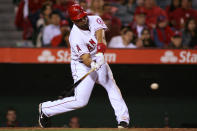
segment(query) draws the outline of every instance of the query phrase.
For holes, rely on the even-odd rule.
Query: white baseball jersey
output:
[[[71,48],[71,59],[74,60],[80,61],[80,56],[84,54],[89,53],[90,53],[93,60],[97,51],[97,40],[95,34],[97,30],[102,29],[106,30],[107,28],[107,27],[104,23],[102,19],[98,16],[88,16],[89,22],[89,27],[90,31],[82,30],[80,29],[75,25],[74,24],[70,34],[69,39],[70,44]]]

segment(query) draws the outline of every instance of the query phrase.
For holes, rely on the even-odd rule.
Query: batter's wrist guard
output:
[[[99,53],[100,52],[104,54],[106,50],[107,47],[106,46],[104,43],[98,43],[97,46],[97,53]]]

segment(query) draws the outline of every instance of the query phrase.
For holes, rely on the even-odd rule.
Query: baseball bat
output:
[[[95,69],[92,69],[87,73],[80,79],[75,83],[68,88],[69,89],[62,92],[62,93],[58,98],[60,99],[70,96],[73,92],[76,87],[86,78],[89,74],[95,71]],[[69,90],[69,91],[68,92],[68,90]]]

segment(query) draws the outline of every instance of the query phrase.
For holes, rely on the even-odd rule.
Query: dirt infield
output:
[[[70,128],[44,128],[46,129],[40,128],[0,128],[0,131],[13,131],[11,130],[18,131],[48,131],[46,130],[51,131],[112,131],[116,130],[121,131],[119,130],[124,131],[197,131],[197,129],[191,128],[133,128],[125,129],[109,128],[80,128],[76,129]]]

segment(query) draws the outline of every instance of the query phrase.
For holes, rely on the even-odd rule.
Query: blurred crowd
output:
[[[197,3],[196,0],[74,0],[76,1],[70,0],[14,0],[16,14],[15,23],[17,29],[23,31],[23,39],[32,41],[34,47],[69,47],[69,43],[68,39],[70,31],[72,27],[72,23],[68,15],[67,11],[70,5],[76,3],[80,4],[89,15],[99,15],[108,27],[106,34],[106,38],[109,48],[172,48],[176,49],[189,48],[197,48],[197,12],[196,7]]]
[[[10,108],[8,108],[5,114],[5,116],[4,121],[0,123],[0,127],[29,127],[26,125],[20,123],[22,122],[19,122],[18,113],[16,109],[12,107]],[[80,121],[79,117],[75,116],[71,116],[73,117],[69,118],[68,123],[65,124],[60,127],[71,128],[79,128],[81,127],[80,122]],[[39,125],[33,125],[36,127]]]

